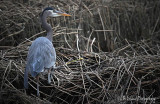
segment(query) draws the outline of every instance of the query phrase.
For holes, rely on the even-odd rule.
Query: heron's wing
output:
[[[44,71],[44,68],[49,68],[53,66],[54,67],[56,59],[56,55],[55,50],[53,47],[53,45],[47,38],[43,37],[40,37],[36,39],[32,44],[29,50],[27,62],[28,66],[29,64],[31,74],[33,77],[37,75],[39,73]]]
[[[29,53],[28,56],[28,60],[27,60],[31,74],[34,78],[36,75],[44,70],[44,58],[42,53],[44,53],[40,51],[41,46],[40,48],[40,46],[36,47],[32,48],[34,47],[30,47]]]
[[[56,58],[56,54],[55,49],[54,49],[52,44],[46,44],[48,45],[44,48],[46,48],[45,53],[47,54],[44,54],[45,59],[44,62],[45,62],[44,67],[47,68],[54,67],[55,66]]]

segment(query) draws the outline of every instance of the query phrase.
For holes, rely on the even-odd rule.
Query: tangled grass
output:
[[[100,1],[96,0],[77,1],[72,0],[68,1],[64,0],[63,1],[59,0],[45,2],[42,0],[32,1],[14,0],[10,1],[6,0],[7,1],[0,1],[0,23],[2,24],[0,27],[0,77],[1,75],[0,82],[1,87],[0,94],[0,103],[10,104],[11,103],[28,103],[26,104],[35,103],[54,104],[58,103],[66,104],[89,103],[115,104],[120,103],[151,103],[159,103],[160,89],[159,90],[160,62],[159,30],[160,23],[159,22],[159,1],[153,1],[139,2],[138,0],[132,1],[125,1],[125,2],[117,0],[108,2],[104,0]],[[39,19],[39,14],[42,10],[47,5],[56,7],[73,15],[71,18],[63,18],[49,19],[49,21],[53,27],[54,33],[54,41],[53,43],[56,49],[57,57],[56,65],[61,67],[52,72],[52,84],[47,84],[47,76],[45,75],[40,77],[40,90],[41,98],[36,98],[36,84],[35,79],[29,76],[29,89],[26,94],[23,87],[23,79],[27,53],[28,53],[28,49],[32,42],[36,37],[43,36],[45,33],[41,27]]]

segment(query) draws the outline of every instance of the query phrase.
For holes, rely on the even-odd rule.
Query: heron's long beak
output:
[[[64,16],[72,16],[66,13],[59,13],[59,15]]]
[[[56,13],[60,16],[72,16],[68,14],[60,11],[56,10]]]

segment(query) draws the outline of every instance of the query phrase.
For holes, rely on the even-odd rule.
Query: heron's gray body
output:
[[[38,38],[34,41],[33,42],[31,46],[30,47],[27,59],[27,65],[30,72],[32,76],[33,77],[37,76],[39,73],[44,72],[44,69],[47,68],[47,69],[50,68],[55,67],[56,58],[56,54],[55,50],[51,41],[45,37],[40,37]]]
[[[24,86],[26,90],[28,87],[28,73],[31,72],[29,73],[33,76],[31,77],[36,77],[37,81],[37,96],[40,96],[39,89],[39,73],[44,72],[45,68],[48,69],[48,83],[51,83],[51,68],[55,68],[56,57],[56,53],[52,43],[53,31],[51,25],[47,23],[47,17],[51,17],[66,16],[71,16],[69,15],[61,12],[54,9],[50,7],[46,7],[48,8],[45,8],[41,15],[42,27],[46,30],[47,34],[47,36],[45,37],[40,37],[33,41],[33,42],[29,50],[27,58],[27,62],[25,71],[24,76]]]
[[[32,77],[36,77],[37,76],[46,69],[54,68],[55,66],[56,59],[56,55],[55,48],[53,46],[52,42],[46,37],[40,37],[38,38],[32,42],[32,45],[30,46],[27,58],[27,62],[25,71],[24,76],[24,86],[27,90],[28,88],[28,74],[30,71],[30,75],[31,73]],[[50,78],[50,74],[47,75],[49,75],[48,78],[49,83],[51,82]]]

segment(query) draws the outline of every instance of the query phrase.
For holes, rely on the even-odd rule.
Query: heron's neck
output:
[[[47,23],[47,15],[46,17],[45,15],[41,17],[42,21],[42,27],[47,31],[47,35],[46,38],[48,38],[52,43],[53,38],[52,40],[53,36],[53,31],[51,25]]]

